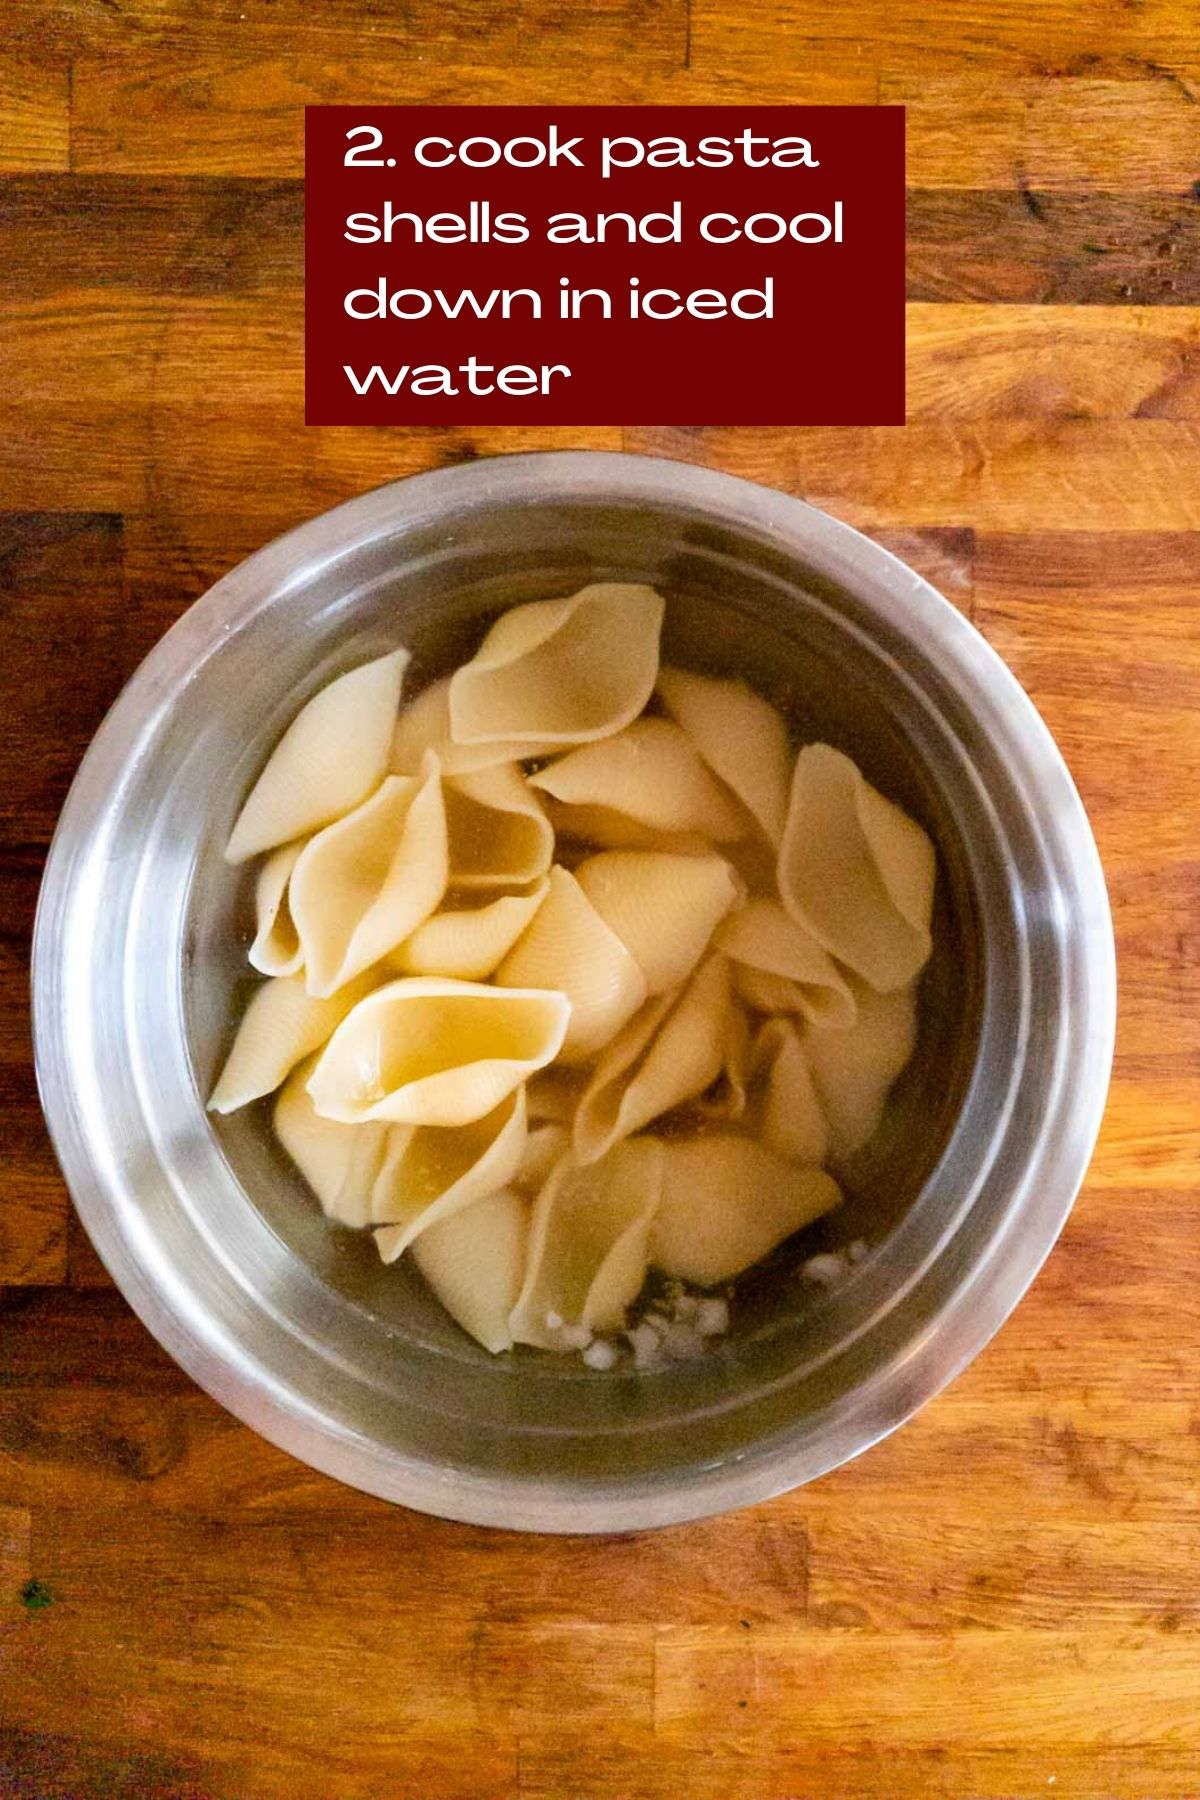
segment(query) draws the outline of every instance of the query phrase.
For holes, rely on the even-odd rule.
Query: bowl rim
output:
[[[1115,1037],[1117,960],[1102,865],[1086,814],[1059,749],[1028,695],[982,634],[921,576],[872,539],[801,499],[727,473],[683,461],[621,452],[572,450],[501,455],[408,476],[325,511],[269,543],[219,578],[161,638],[127,682],[86,751],[60,815],[39,893],[32,958],[35,1070],[50,1135],[78,1213],[109,1272],[150,1332],[201,1387],[262,1436],[310,1466],[372,1494],[448,1519],[541,1532],[617,1532],[678,1523],[757,1502],[816,1478],[867,1450],[931,1400],[980,1352],[1022,1298],[1062,1229],[1090,1161],[1105,1105]],[[117,1167],[97,1162],[72,1084],[72,1048],[61,1001],[65,922],[85,871],[89,843],[139,740],[214,645],[319,567],[334,564],[378,535],[496,501],[517,505],[593,502],[666,506],[748,531],[780,554],[863,596],[906,640],[915,634],[968,691],[987,690],[1004,711],[1006,729],[1054,803],[1054,837],[1081,899],[1077,953],[1087,967],[1087,1019],[1070,1080],[1060,1084],[1050,1128],[1042,1128],[1005,1219],[964,1283],[947,1297],[931,1329],[900,1360],[876,1369],[797,1443],[786,1432],[753,1455],[658,1486],[650,1482],[554,1484],[477,1475],[408,1458],[368,1441],[241,1355],[233,1366],[222,1333],[175,1283],[169,1293],[155,1277],[134,1225],[135,1207]]]

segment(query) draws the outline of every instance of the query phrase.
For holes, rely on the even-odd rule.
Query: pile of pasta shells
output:
[[[651,587],[606,582],[563,598],[515,606],[496,619],[471,660],[402,705],[408,653],[400,648],[337,677],[303,705],[244,802],[225,852],[230,863],[258,862],[251,964],[261,974],[209,1103],[224,1114],[274,1094],[273,1129],[331,1221],[370,1231],[385,1263],[408,1253],[451,1316],[486,1349],[583,1350],[596,1367],[610,1367],[638,1337],[629,1312],[654,1272],[702,1334],[724,1324],[724,1305],[706,1299],[841,1200],[835,1174],[876,1130],[887,1093],[915,1045],[915,982],[929,955],[935,856],[927,835],[834,747],[793,747],[782,714],[747,684],[659,664],[664,602]]]

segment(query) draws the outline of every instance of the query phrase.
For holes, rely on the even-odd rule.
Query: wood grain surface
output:
[[[1195,0],[237,0],[5,0],[0,43],[0,1020],[0,1795],[44,1800],[796,1800],[810,1796],[1192,1800],[1200,1793],[1200,18]],[[1005,656],[1059,738],[1091,812],[1108,872],[1120,945],[1121,1017],[1111,1104],[1091,1175],[1059,1247],[1027,1300],[988,1351],[912,1424],[854,1465],[774,1504],[690,1528],[607,1542],[523,1539],[429,1521],[335,1486],[255,1438],[188,1382],[132,1318],[75,1223],[40,1120],[27,1030],[27,949],[43,855],[76,760],[120,685],[171,621],[220,573],[276,532],[391,476],[468,457],[566,443],[658,451],[730,469],[803,495],[877,536],[930,575]],[[322,101],[904,102],[909,110],[909,424],[903,430],[305,430],[302,423],[302,105]]]

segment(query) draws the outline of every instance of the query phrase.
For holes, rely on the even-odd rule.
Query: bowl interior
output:
[[[142,992],[134,1000],[151,1085],[186,1076],[192,1114],[175,1099],[178,1134],[168,1145],[177,1203],[246,1305],[282,1320],[284,1340],[306,1341],[319,1394],[358,1430],[410,1457],[450,1461],[460,1473],[607,1480],[721,1460],[832,1405],[862,1374],[866,1340],[962,1220],[1006,1091],[997,1084],[954,1154],[982,1069],[1002,1070],[1019,1031],[1022,894],[1008,876],[968,719],[935,668],[824,577],[736,529],[661,506],[589,504],[480,506],[309,568],[208,658],[164,727],[139,885],[156,918],[142,933],[139,983],[167,980],[175,999]],[[407,696],[469,656],[492,615],[515,602],[569,592],[595,578],[650,581],[668,598],[663,658],[718,675],[740,675],[784,710],[798,743],[822,739],[850,752],[873,783],[921,820],[940,854],[933,958],[921,981],[919,1050],[892,1095],[881,1132],[843,1173],[846,1207],[787,1245],[740,1287],[730,1339],[704,1361],[649,1376],[586,1371],[579,1362],[521,1350],[495,1360],[474,1345],[445,1315],[408,1263],[382,1268],[368,1237],[331,1227],[271,1134],[267,1103],[210,1123],[201,1110],[247,994],[252,876],[226,867],[220,852],[241,799],[282,728],[304,698],[341,669],[401,642],[413,650]],[[798,1264],[816,1249],[865,1237],[874,1254],[843,1289],[826,1295],[797,1279]],[[172,1007],[183,1064],[170,1047]]]

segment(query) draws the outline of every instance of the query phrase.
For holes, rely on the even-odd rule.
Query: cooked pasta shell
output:
[[[753,1010],[768,1016],[794,1014],[803,1015],[805,1011],[805,990],[797,983],[776,975],[736,962],[732,965],[735,990],[741,1000]]]
[[[867,1142],[879,1125],[888,1091],[911,1057],[916,1041],[916,995],[912,986],[879,994],[859,985],[857,1023],[845,1030],[805,1030],[804,1045],[818,1098],[830,1130],[830,1155],[840,1158],[851,1155]]]
[[[715,1082],[707,1092],[697,1097],[695,1107],[704,1117],[719,1121],[739,1120],[746,1111],[751,1041],[747,1016],[735,998],[729,1012],[721,1067]]]
[[[580,1164],[595,1162],[617,1142],[631,1136],[652,1120],[702,1093],[720,1074],[724,1061],[733,1006],[728,963],[719,956],[710,957],[683,990],[650,1001],[621,1032],[600,1059],[573,1121],[573,1148]]]
[[[413,1258],[432,1290],[456,1323],[488,1351],[497,1355],[513,1346],[509,1318],[520,1290],[526,1262],[530,1203],[509,1188],[477,1200],[424,1231],[413,1246]]]
[[[308,994],[303,974],[264,981],[257,987],[242,1017],[230,1052],[208,1103],[208,1109],[225,1115],[277,1089],[299,1062],[319,1049],[370,989],[372,977],[363,977],[350,983],[330,998],[317,999]]]
[[[670,720],[650,717],[639,719],[615,735],[580,747],[530,777],[530,785],[571,807],[587,807],[622,816],[638,826],[669,833],[696,833],[713,841],[736,840],[746,835],[749,819],[716,780],[679,726]]]
[[[281,1090],[274,1107],[273,1122],[277,1137],[310,1186],[328,1217],[350,1227],[363,1227],[373,1223],[372,1192],[386,1152],[390,1128],[377,1122],[350,1126],[321,1118],[315,1111],[306,1086],[313,1062],[307,1061],[294,1071]]]
[[[520,1165],[512,1178],[512,1185],[524,1192],[535,1194],[544,1186],[554,1168],[570,1148],[570,1133],[564,1124],[550,1122],[533,1126],[528,1132]]]
[[[375,1233],[380,1256],[385,1263],[396,1260],[425,1230],[486,1195],[508,1185],[521,1165],[527,1134],[524,1091],[518,1088],[482,1119],[458,1127],[398,1126],[391,1130],[386,1154],[374,1185],[371,1200],[373,1222],[383,1227]]]
[[[309,1090],[320,1115],[347,1123],[374,1118],[399,1124],[461,1126],[483,1119],[535,1071],[551,1063],[560,1050],[571,1008],[562,993],[518,990],[430,977],[402,978],[374,991],[337,1027],[309,1079]]]
[[[423,776],[416,778],[387,776],[375,793],[358,808],[311,839],[295,865],[289,885],[290,908],[303,949],[308,987],[316,996],[328,995],[398,946],[434,911],[445,893],[448,871],[446,818],[436,758],[431,756]]]
[[[829,1134],[799,1030],[792,1021],[782,1017],[765,1020],[754,1040],[751,1056],[751,1072],[755,1079],[766,1079],[758,1132],[765,1147],[784,1159],[811,1165],[822,1165],[828,1152]]]
[[[732,864],[749,895],[775,899],[778,893],[777,876],[777,850],[764,836],[757,832],[739,843],[722,846],[722,852]]]
[[[574,874],[594,909],[627,948],[643,972],[650,996],[678,986],[696,968],[718,925],[741,896],[741,884],[727,861],[715,856],[698,857],[657,852],[603,852],[581,863]]]
[[[549,875],[549,891],[528,929],[496,971],[495,980],[502,988],[553,989],[568,997],[571,1019],[560,1051],[564,1062],[578,1064],[611,1040],[646,998],[646,983],[637,962],[589,901],[575,877],[557,865]]]
[[[605,583],[588,586],[569,598],[536,602],[511,608],[493,624],[475,657],[451,677],[449,699],[452,738],[461,744],[537,739],[554,746],[605,738],[640,714],[652,693],[658,666],[658,647],[664,604],[653,588],[633,584]]]
[[[529,1118],[531,1122],[570,1123],[588,1077],[580,1070],[556,1066],[544,1069],[529,1079],[526,1090]]]
[[[226,859],[234,864],[325,827],[359,804],[377,786],[387,769],[403,674],[410,653],[399,649],[334,679],[307,703],[283,735],[243,805],[226,848]]]
[[[837,1205],[842,1197],[835,1181],[821,1169],[800,1167],[773,1155],[749,1137],[712,1135],[664,1143],[662,1198],[651,1232],[650,1261],[666,1275],[708,1287],[726,1282],[753,1265],[787,1237]]]
[[[563,1348],[562,1326],[608,1332],[623,1327],[627,1306],[636,1298],[645,1278],[649,1232],[660,1199],[663,1146],[652,1138],[636,1138],[619,1143],[606,1157],[585,1167],[569,1155],[558,1164],[534,1205],[525,1280],[510,1319],[513,1340],[550,1349]]]
[[[387,960],[397,973],[434,975],[477,981],[489,977],[528,926],[549,890],[549,883],[543,879],[529,895],[507,895],[482,906],[441,911],[432,915]]]
[[[677,668],[662,667],[656,688],[668,712],[686,733],[699,754],[753,816],[771,843],[779,846],[788,807],[791,756],[786,725],[779,711],[741,680],[721,680]]]
[[[935,874],[935,852],[923,828],[868,784],[851,758],[827,745],[815,743],[800,752],[794,773],[788,815],[779,858],[779,891],[787,911],[831,953],[878,991],[890,991],[912,981],[931,952],[930,922]]]
[[[444,791],[449,845],[450,885],[463,890],[525,885],[547,874],[554,852],[554,831],[543,809],[514,764],[503,764],[446,781]]]
[[[406,775],[418,773],[425,750],[435,750],[445,776],[457,776],[507,763],[540,757],[561,747],[544,741],[505,740],[481,744],[459,745],[451,738],[449,700],[450,678],[446,677],[423,691],[401,709],[394,732],[390,763],[391,772]]]
[[[774,981],[763,982],[739,980],[739,991],[750,1004],[763,1011],[800,1012],[818,1024],[842,1026],[854,1023],[855,1003],[850,987],[829,956],[805,929],[796,923],[779,902],[755,896],[723,922],[715,937],[721,951],[747,970],[773,977]]]
[[[305,843],[300,840],[274,851],[264,862],[259,872],[255,889],[256,934],[249,952],[249,962],[262,973],[271,976],[287,976],[299,972],[304,966],[304,955],[290,910],[288,891],[291,873]]]
[[[558,839],[566,839],[594,848],[654,850],[674,854],[709,856],[714,852],[711,840],[694,832],[669,832],[656,830],[603,807],[577,806],[559,802],[547,796],[545,806],[547,816]],[[772,865],[771,883],[774,888],[774,870]]]

